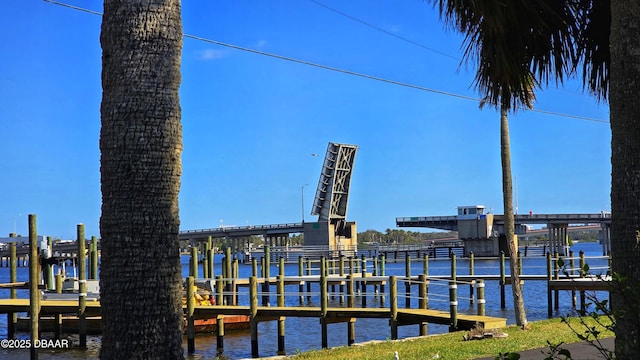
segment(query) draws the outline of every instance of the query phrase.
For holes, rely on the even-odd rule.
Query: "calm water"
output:
[[[319,319],[309,319],[288,317],[285,322],[286,346],[287,354],[321,348]],[[547,319],[546,283],[542,281],[527,281],[523,288],[528,321]],[[506,317],[509,324],[515,324],[510,287],[506,289],[506,310],[500,309],[499,284],[495,281],[487,281],[485,290],[487,302],[486,311],[487,316]],[[372,340],[384,340],[390,338],[390,330],[387,319],[358,319],[355,324],[356,343]],[[230,359],[251,358],[249,331],[227,332],[224,339],[224,355]],[[85,351],[71,349],[63,351],[41,350],[40,359],[98,359],[100,337],[89,337],[89,349]],[[259,323],[259,348],[261,356],[274,356],[277,350],[277,321]],[[571,248],[577,254],[581,249],[585,252],[591,271],[595,273],[606,271],[607,261],[600,257],[602,250],[598,243],[578,243]],[[429,288],[429,308],[448,311],[448,286],[444,283],[432,282]],[[212,335],[198,335],[196,339],[196,353],[194,358],[210,359],[216,357],[216,338]],[[343,346],[347,344],[347,325],[343,323],[329,325],[328,339],[330,347]],[[536,257],[523,258],[524,274],[546,274],[546,258]],[[499,274],[499,261],[494,259],[475,259],[475,274]],[[458,285],[459,312],[475,314],[476,306],[470,304],[468,285]],[[429,275],[448,275],[450,271],[450,263],[448,259],[429,261]],[[560,297],[561,302],[560,309],[554,312],[554,317],[572,313],[570,292],[561,292]],[[21,359],[28,359],[29,351],[0,349],[0,358]],[[404,276],[405,271],[403,263],[387,263],[386,268],[386,275]],[[399,338],[418,336],[419,330],[417,325],[399,327]],[[459,275],[468,274],[469,268],[468,260],[459,258],[457,262]],[[0,340],[7,337],[7,317],[0,314]],[[309,306],[319,306],[318,287],[314,286],[311,291],[317,293],[308,302],[305,296],[303,304]],[[381,305],[379,298],[371,296],[373,291],[368,287],[367,307],[376,307]],[[429,325],[428,334],[445,333],[448,327],[440,325]],[[9,268],[0,268],[0,283],[9,282]],[[28,281],[28,268],[18,268],[18,281]],[[412,276],[422,273],[422,262],[413,262],[411,268]],[[284,271],[288,275],[297,275],[297,264],[287,264]],[[251,275],[251,266],[240,265],[240,277],[247,277]],[[293,306],[300,305],[299,298],[295,295],[286,298],[286,303]],[[241,305],[248,305],[247,289],[243,289],[240,298]],[[188,275],[188,257],[183,257],[183,276]],[[417,289],[413,291],[412,307],[417,307]],[[18,297],[28,298],[28,290],[19,290]],[[297,293],[298,285],[287,287],[286,292]],[[0,298],[8,298],[9,290],[0,290]],[[339,299],[330,300],[329,306],[340,306]],[[216,271],[219,275],[220,257],[216,255]],[[43,333],[41,339],[53,339],[53,334]],[[272,276],[278,273],[277,267],[272,265],[271,272]],[[400,297],[398,307],[403,307],[406,301]],[[77,344],[77,336],[69,336],[70,340]],[[28,339],[28,333],[19,334],[20,338]],[[598,298],[606,298],[607,293],[600,293]],[[271,297],[271,304],[275,303],[275,297]],[[388,296],[385,301],[385,306],[389,304]],[[401,283],[398,290],[405,288]]]

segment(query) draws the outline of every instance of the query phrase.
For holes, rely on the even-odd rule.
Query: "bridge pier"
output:
[[[603,256],[605,256],[609,255],[611,251],[611,247],[610,228],[611,224],[602,222],[601,224],[601,228],[599,236],[603,251]]]
[[[559,254],[563,256],[567,256],[569,246],[567,233],[568,223],[560,224],[553,223],[547,224],[548,232],[549,252],[553,254],[557,252]]]

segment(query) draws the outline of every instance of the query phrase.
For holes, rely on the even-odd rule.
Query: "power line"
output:
[[[392,32],[379,27],[366,21],[353,16],[336,9],[328,6],[315,0],[307,0],[313,3],[330,11],[357,22],[393,37],[421,48],[455,60],[461,60],[456,57],[409,39]]]
[[[480,102],[481,98],[472,97],[430,88],[393,80],[383,78],[361,73],[302,60],[285,56],[248,48],[198,36],[188,34],[184,33],[183,37],[243,51],[301,64],[364,78],[409,88],[417,90],[469,100]],[[518,107],[518,109],[550,115],[601,123],[610,123],[605,120],[581,116],[536,109],[530,109],[523,107]],[[51,0],[45,0],[43,1],[92,14],[102,16],[102,13]]]

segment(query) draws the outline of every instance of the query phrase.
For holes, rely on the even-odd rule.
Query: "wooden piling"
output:
[[[208,244],[205,243],[205,248],[203,252],[203,260],[202,264],[203,272],[203,278],[208,278],[210,277],[209,270],[210,270],[209,263],[209,258],[207,257],[207,253],[209,249],[207,247]]]
[[[232,305],[236,306],[238,305],[239,295],[238,291],[237,282],[236,280],[239,278],[239,261],[237,258],[233,260],[233,274],[231,282],[232,296]]]
[[[257,278],[258,274],[257,260],[254,256],[251,260],[252,271],[252,275],[250,276],[256,276]]]
[[[217,330],[216,335],[216,345],[217,351],[218,353],[222,353],[224,349],[224,315],[220,314],[216,316],[216,326]]]
[[[474,253],[470,251],[469,258],[469,275],[473,276],[475,271],[474,272],[475,262]],[[474,305],[474,284],[472,281],[469,286],[469,291],[470,305]]]
[[[326,266],[324,257],[321,257],[320,268],[320,292],[321,314],[320,322],[321,324],[321,343],[322,348],[328,348],[328,334],[327,323],[328,301],[328,296],[327,281],[325,269]]]
[[[546,259],[547,281],[547,290],[548,312],[548,317],[551,318],[552,316],[552,307],[553,303],[551,286],[550,287],[550,282],[552,279],[552,262],[551,255],[548,251],[546,254]]]
[[[477,314],[481,316],[485,316],[485,287],[484,280],[480,279],[478,280],[477,280],[475,285],[477,289],[477,295],[478,299],[477,304]]]
[[[304,259],[301,255],[298,258],[298,276],[301,277],[304,275]],[[303,294],[304,292],[304,286],[302,282],[300,282],[299,287],[299,300],[300,304],[302,304],[304,300]]]
[[[96,236],[92,236],[91,240],[90,263],[91,267],[90,268],[90,279],[94,280],[98,280],[99,268],[98,246],[97,241],[98,241]]]
[[[35,344],[39,339],[39,326],[40,304],[40,293],[38,289],[39,280],[38,267],[38,252],[37,239],[36,216],[35,214],[28,214],[29,236],[29,244],[30,248],[29,255],[29,273],[30,305],[30,338],[31,340],[30,355],[31,360],[38,359],[38,353]]]
[[[219,305],[224,305],[224,290],[223,292],[224,287],[224,283],[223,276],[219,274],[216,278],[215,286],[216,292],[216,304]]]
[[[215,278],[215,262],[214,251],[212,248],[208,248],[206,256],[208,260],[208,269],[209,267],[208,274],[208,278],[213,279]]]
[[[85,308],[86,306],[87,289],[86,276],[86,245],[84,224],[78,224],[77,227],[78,263],[78,281],[79,309],[78,313],[79,323],[79,347],[85,349],[87,344],[87,329]]]
[[[312,274],[311,265],[311,259],[307,258],[306,267],[306,275],[309,276]],[[310,297],[311,291],[311,282],[307,280],[306,285],[307,297],[307,301],[310,301],[311,299],[311,295]]]
[[[233,271],[231,247],[227,245],[225,249],[224,269],[225,285],[224,289],[225,295],[224,297],[226,305],[230,305],[234,302],[234,298],[232,289],[232,285]]]
[[[428,293],[427,291],[428,287],[427,282],[428,282],[426,274],[420,274],[418,278],[419,286],[419,309],[428,309]],[[427,324],[428,323],[424,322],[420,324],[420,336],[427,336]]]
[[[277,307],[285,307],[285,293],[284,278],[285,280],[284,271],[284,258],[280,257],[280,264],[281,268],[277,283]],[[277,355],[285,355],[285,317],[281,315],[278,319],[278,346]]]
[[[194,294],[195,290],[195,282],[193,276],[188,276],[186,282],[186,292],[187,314],[187,336],[188,354],[190,355],[195,353],[195,325],[194,320],[195,298]]]
[[[386,268],[385,270],[386,264],[386,258],[384,254],[380,254],[379,268],[380,266],[379,276],[385,276]],[[384,306],[385,296],[384,297],[385,289],[385,285],[381,283],[380,287],[380,291],[381,295],[380,297],[381,305]]]
[[[251,343],[251,353],[253,358],[259,358],[258,337],[258,328],[257,313],[258,305],[257,282],[257,278],[252,276],[249,280],[250,294],[250,321]]]
[[[458,306],[457,295],[457,284],[455,279],[449,282],[450,313],[450,317],[451,321],[449,331],[452,332],[457,330],[457,310]]]
[[[346,275],[345,274],[344,257],[344,255],[340,254],[339,263],[339,274],[341,277]],[[340,294],[339,302],[341,305],[344,304],[344,285],[341,281],[339,288]]]
[[[580,265],[579,275],[582,279],[586,275],[584,271],[585,263],[585,256],[584,251],[581,250],[579,254],[579,267]],[[586,294],[584,290],[580,290],[580,305],[581,315],[582,313],[584,317],[586,313]],[[610,265],[609,268],[610,270]]]
[[[559,278],[559,272],[558,263],[559,255],[557,251],[554,254],[553,268],[554,274],[554,279],[558,280]],[[554,309],[557,310],[559,309],[559,290],[554,290]]]
[[[361,260],[362,265],[361,268],[361,277],[362,279],[360,283],[361,285],[362,302],[362,306],[366,308],[367,306],[367,297],[366,293],[367,289],[366,290],[367,285],[366,280],[367,270],[366,259],[364,255],[362,255]]]
[[[354,307],[355,298],[354,297],[354,280],[353,275],[346,275],[347,281],[347,307],[352,308]],[[355,319],[352,318],[348,323],[347,328],[347,337],[348,337],[347,341],[349,346],[355,342]]]
[[[424,273],[427,277],[429,273],[429,261],[428,252],[423,255],[423,275]]]
[[[501,309],[505,309],[506,307],[506,297],[505,290],[506,282],[505,261],[505,255],[503,251],[501,251],[500,256],[500,303]]]
[[[405,308],[410,308],[411,306],[411,296],[410,298],[411,292],[411,261],[409,252],[407,250],[405,260]]]
[[[347,329],[347,343],[349,347],[355,343],[355,325],[356,319],[354,318],[350,318],[348,322]]]
[[[270,301],[268,293],[269,293],[269,289],[270,267],[270,257],[271,257],[269,245],[265,244],[264,249],[263,275],[265,279],[262,286],[263,297],[262,295],[262,306],[268,306]]]
[[[397,278],[394,276],[390,276],[389,279],[390,303],[390,322],[391,340],[398,340],[398,318],[397,295]]]
[[[190,250],[190,261],[189,276],[191,276],[195,278],[198,278],[198,248],[194,246]]]

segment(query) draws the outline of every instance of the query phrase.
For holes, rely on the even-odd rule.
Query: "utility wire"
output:
[[[185,33],[183,37],[217,45],[231,48],[269,57],[319,68],[386,83],[432,93],[480,102],[483,100],[478,98],[420,86],[361,73],[311,62],[257,50],[239,46]],[[554,112],[523,107],[518,107],[518,109],[550,115],[608,124],[609,122],[605,120],[575,115]],[[52,0],[43,0],[46,2],[84,12],[102,16],[102,13],[91,10],[70,5]]]
[[[412,40],[399,35],[390,31],[386,30],[368,22],[343,12],[334,8],[328,6],[315,0],[307,0],[313,3],[330,11],[357,22],[393,37],[421,48],[455,60],[461,60],[456,57],[432,48]]]

